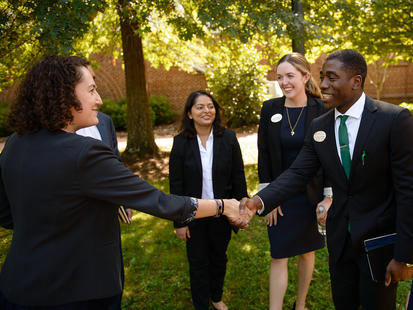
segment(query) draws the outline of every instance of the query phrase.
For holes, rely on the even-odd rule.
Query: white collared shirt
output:
[[[214,199],[213,185],[212,180],[212,175],[213,153],[213,131],[212,128],[210,134],[206,142],[206,148],[203,147],[200,137],[197,134],[197,139],[199,147],[202,166],[202,199]]]
[[[93,126],[82,128],[76,131],[76,134],[81,135],[87,137],[91,137],[96,139],[102,141],[102,139],[99,131],[96,126],[95,125]]]
[[[335,111],[335,135],[337,151],[341,161],[341,155],[339,141],[339,132],[338,134],[340,123],[340,115],[347,115],[349,116],[346,121],[346,125],[348,133],[349,145],[349,149],[351,158],[353,157],[353,153],[356,140],[361,120],[362,114],[364,109],[366,96],[365,96],[364,91],[361,96],[344,114],[340,113],[336,108]]]

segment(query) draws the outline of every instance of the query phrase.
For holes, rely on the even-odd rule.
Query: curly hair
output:
[[[209,97],[212,101],[215,108],[216,112],[215,118],[212,125],[213,127],[213,132],[214,136],[219,136],[223,134],[225,128],[221,124],[220,110],[220,106],[210,93],[206,91],[202,90],[198,90],[191,93],[188,97],[183,111],[181,125],[180,129],[186,137],[191,138],[195,138],[197,134],[194,124],[193,119],[189,119],[188,112],[190,112],[196,100],[200,96],[205,96]]]
[[[305,85],[305,90],[306,94],[310,95],[317,98],[321,98],[321,91],[319,87],[315,81],[311,73],[310,65],[306,59],[302,54],[296,52],[292,52],[294,53],[284,55],[278,62],[276,66],[278,67],[281,63],[286,62],[290,64],[296,69],[303,75],[310,74],[310,78]]]
[[[80,68],[85,67],[89,64],[86,60],[75,56],[46,56],[37,62],[30,70],[25,77],[19,88],[17,99],[11,107],[11,111],[9,117],[9,124],[11,128],[19,134],[32,133],[44,128],[51,132],[59,130],[67,126],[73,119],[70,108],[73,107],[76,111],[81,111],[81,104],[75,94],[75,87],[80,81],[82,77]]]

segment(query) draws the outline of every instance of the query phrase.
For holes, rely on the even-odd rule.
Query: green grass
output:
[[[122,224],[122,241],[126,279],[123,302],[123,309],[193,309],[191,301],[188,267],[184,242],[177,239],[173,231],[173,226],[171,222],[153,217],[136,211],[131,225]],[[268,309],[268,280],[270,261],[269,243],[264,219],[256,217],[251,223],[249,228],[233,235],[227,252],[228,256],[227,274],[225,280],[223,301],[233,309],[241,310]],[[307,308],[314,310],[333,309],[330,288],[328,268],[328,254],[326,248],[316,252],[316,264],[307,300]],[[284,305],[285,309],[291,308],[296,296],[297,258],[291,258],[289,262],[289,282]],[[248,165],[246,171],[248,190],[250,194],[254,194],[258,189],[257,170],[257,165]],[[12,236],[11,232],[0,228],[0,262],[3,262]],[[411,281],[400,283],[398,292],[397,305],[398,310],[404,309],[404,305]],[[169,190],[168,179],[154,181],[150,180],[153,185],[165,191]]]

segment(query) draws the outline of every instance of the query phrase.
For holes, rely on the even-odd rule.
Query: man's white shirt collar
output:
[[[357,119],[361,118],[364,109],[366,97],[364,92],[363,92],[359,99],[343,114],[338,111],[336,107],[335,110],[335,119],[342,115],[347,115],[350,117]]]

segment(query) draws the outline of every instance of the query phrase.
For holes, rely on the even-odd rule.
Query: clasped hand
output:
[[[241,209],[240,202],[235,199],[224,199],[225,208],[224,211],[224,215],[227,216],[229,223],[234,226],[242,228],[247,228],[248,226],[249,221],[250,221],[254,214],[255,213],[248,209],[245,211],[246,210],[241,211]]]

